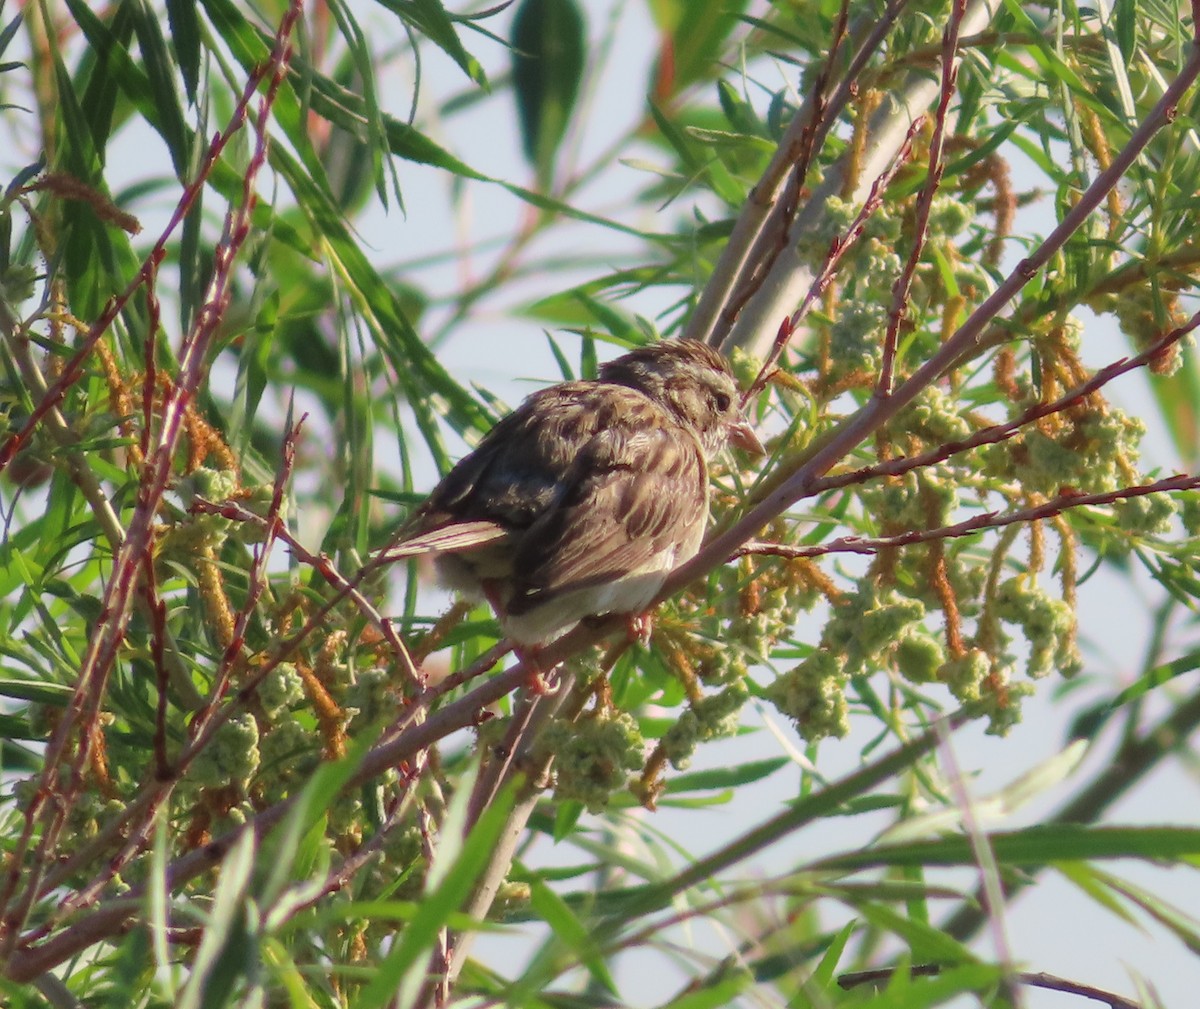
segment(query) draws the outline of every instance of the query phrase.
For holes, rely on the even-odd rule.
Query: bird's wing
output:
[[[578,453],[565,481],[568,491],[519,538],[514,559],[514,592],[507,606],[511,614],[524,613],[557,594],[617,580],[661,567],[665,553],[680,561],[680,550],[694,550],[707,519],[707,470],[702,448],[694,435],[677,424],[665,421],[661,414],[643,418],[635,413],[596,433]]]
[[[409,520],[383,555],[388,561],[430,553],[468,553],[518,537],[562,496],[567,476],[572,470],[579,451],[601,428],[611,423],[613,406],[591,383],[565,383],[537,392],[490,430],[477,447],[450,470],[420,509]],[[629,390],[627,395],[642,398]]]
[[[478,446],[449,472],[431,494],[419,517],[418,532],[449,523],[479,520],[495,522],[512,530],[521,531],[538,519],[561,493],[565,476],[572,466],[577,452],[604,423],[602,397],[598,397],[593,383],[565,383],[535,393],[493,428]]]
[[[482,520],[450,523],[403,539],[384,550],[380,560],[388,562],[429,553],[455,553],[472,551],[508,539],[511,534],[506,528],[494,522]]]

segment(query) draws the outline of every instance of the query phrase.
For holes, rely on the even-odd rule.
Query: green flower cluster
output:
[[[619,711],[605,711],[573,721],[556,721],[549,724],[538,740],[534,755],[540,759],[554,757],[555,795],[557,799],[580,801],[592,814],[604,811],[613,793],[627,786],[628,773],[642,766],[645,743],[635,720],[627,713]]]
[[[277,801],[286,797],[297,783],[310,773],[319,760],[319,737],[297,712],[307,697],[303,681],[294,663],[280,663],[266,674],[255,688],[262,772],[255,778],[255,785],[265,801]]]
[[[304,699],[304,691],[303,682],[293,663],[280,663],[268,672],[258,685],[256,693],[265,715],[269,718],[276,718],[288,708]]]
[[[781,586],[766,590],[757,599],[752,612],[744,612],[734,595],[732,600],[734,611],[729,617],[726,630],[722,637],[722,651],[740,651],[741,666],[744,674],[746,658],[755,661],[766,661],[775,642],[789,631],[797,619],[799,607],[794,593]],[[719,682],[728,682],[736,677],[730,676]],[[706,676],[705,682],[714,682]]]
[[[931,445],[937,445],[965,440],[972,432],[972,425],[961,415],[959,403],[937,386],[926,387],[907,408],[900,413],[890,426],[894,429],[919,438]]]
[[[897,670],[911,683],[923,683],[932,682],[938,679],[942,667],[946,660],[945,649],[941,641],[930,633],[923,625],[913,625],[903,631],[894,648],[894,658]]]
[[[839,305],[836,317],[829,324],[829,380],[835,380],[843,375],[866,371],[874,372],[882,361],[882,337],[887,325],[887,308],[880,303],[868,300],[848,299]]]
[[[182,562],[190,559],[190,544],[204,542],[218,550],[235,527],[244,524],[217,514],[188,514],[185,520],[172,528],[169,535],[164,538],[162,546],[166,554],[177,556]],[[225,501],[239,492],[239,477],[233,470],[200,467],[178,481],[175,488],[185,510],[190,509],[198,498],[217,503]]]
[[[189,770],[188,779],[197,786],[223,787],[232,785],[244,792],[261,763],[258,726],[253,716],[246,711],[231,717],[220,726],[211,740],[197,755]]]
[[[964,703],[979,701],[982,695],[981,687],[991,668],[991,661],[985,652],[978,648],[969,650],[963,655],[944,662],[937,672],[937,679],[946,685],[953,695],[960,701]]]
[[[842,661],[830,651],[823,649],[812,654],[791,670],[777,678],[765,691],[765,698],[783,714],[793,720],[802,736],[811,743],[826,737],[842,738],[849,731],[848,710],[843,690],[848,678]]]
[[[1164,534],[1170,531],[1172,520],[1180,511],[1180,506],[1174,497],[1166,493],[1156,493],[1127,499],[1116,504],[1114,514],[1121,529],[1137,536],[1148,536]]]
[[[698,745],[713,740],[733,736],[739,725],[739,714],[748,697],[748,692],[743,684],[736,683],[719,692],[694,702],[682,712],[678,720],[663,736],[660,745],[663,753],[674,768],[681,770],[687,767]]]
[[[811,610],[821,597],[819,591],[788,568],[788,562],[775,559],[759,559],[752,580],[748,582],[747,569],[739,565],[726,565],[716,573],[717,587],[704,601],[704,610],[722,624],[718,639],[711,647],[700,645],[694,658],[696,674],[703,683],[711,686],[737,683],[747,675],[749,664],[767,661],[777,642],[789,635],[801,613]]]
[[[1115,314],[1120,330],[1131,338],[1137,348],[1146,348],[1166,334],[1177,322],[1170,318],[1172,313],[1164,301],[1163,291],[1156,285],[1135,285],[1132,289],[1123,291],[1120,296],[1114,296],[1102,306]],[[1174,375],[1183,364],[1182,354],[1175,353],[1163,356],[1155,371],[1161,375]],[[1195,337],[1190,333],[1182,342],[1182,346],[1191,346]]]
[[[357,730],[380,724],[393,717],[398,706],[398,700],[393,688],[394,682],[387,669],[373,666],[357,670],[345,692],[344,709],[349,719],[348,731],[352,734]],[[345,676],[350,675],[348,668]]]
[[[1186,532],[1192,537],[1200,537],[1200,493],[1194,491],[1185,493],[1174,498],[1178,503],[1180,519]]]
[[[1103,493],[1115,490],[1126,483],[1126,475],[1121,466],[1123,460],[1131,464],[1138,457],[1138,447],[1146,429],[1143,422],[1115,408],[1104,412],[1095,411],[1078,420],[1072,428],[1055,437],[1041,430],[1031,430],[1008,442],[989,447],[983,454],[988,473],[1016,481],[1024,490],[1054,496],[1064,487],[1071,487],[1082,493]]]
[[[1010,684],[1003,669],[997,667],[992,660],[982,649],[974,648],[963,655],[945,662],[938,671],[937,677],[959,701],[965,704],[982,704],[981,713],[989,719],[987,734],[1003,736],[1021,719],[1021,700],[1033,693],[1033,685],[1026,683]]]
[[[1074,615],[1068,603],[1019,578],[1012,578],[998,588],[995,599],[996,616],[1003,621],[1019,626],[1030,645],[1030,654],[1027,667],[1028,675],[1034,678],[1041,678],[1057,668],[1063,676],[1071,677],[1081,669],[1082,661],[1078,653],[1074,635]]]
[[[919,472],[911,471],[898,478],[879,482],[861,489],[860,496],[864,510],[885,529],[921,530],[948,524],[959,505],[959,496],[954,480],[932,468]]]
[[[890,653],[899,641],[921,629],[921,624],[926,614],[926,607],[920,600],[906,597],[893,590],[880,591],[876,585],[868,584],[856,593],[845,596],[842,604],[836,607],[826,627],[823,640],[824,647],[842,658],[846,675],[857,675],[880,661],[881,657]]]

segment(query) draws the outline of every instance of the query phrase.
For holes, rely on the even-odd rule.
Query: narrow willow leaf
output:
[[[512,36],[513,81],[525,156],[535,170],[541,188],[548,189],[554,174],[555,155],[566,131],[582,77],[585,59],[585,29],[583,15],[575,0],[521,0],[513,19]]]
[[[668,98],[689,84],[713,72],[717,52],[724,48],[731,32],[737,27],[748,4],[747,0],[732,0],[722,3],[695,3],[690,0],[660,0],[649,7],[665,37],[660,54],[655,95],[660,100]]]
[[[270,153],[272,164],[280,171],[312,219],[315,232],[323,236],[325,253],[346,282],[347,292],[372,331],[382,351],[386,354],[434,456],[443,464],[449,461],[438,427],[439,412],[434,409],[437,398],[443,399],[441,413],[458,433],[471,430],[485,432],[490,426],[490,419],[464,388],[455,382],[413,330],[394,291],[376,271],[349,233],[341,214],[326,194],[304,173],[300,165],[278,145],[273,145]]]
[[[903,966],[904,982],[894,986],[890,983],[884,991],[873,991],[865,985],[860,998],[846,1005],[869,1005],[871,1009],[928,1009],[949,1004],[958,1005],[957,996],[983,992],[993,988],[1005,976],[1002,967],[983,964],[971,964],[943,969],[933,976],[910,978],[908,964]],[[1002,1005],[1007,1003],[988,1001],[988,1005]],[[899,971],[891,976],[894,981]]]
[[[0,696],[15,698],[58,707],[65,707],[73,693],[72,689],[64,685],[40,681],[5,678],[0,680]]]
[[[185,179],[190,162],[188,137],[189,133],[176,88],[177,77],[174,59],[162,34],[159,14],[151,10],[146,0],[134,5],[125,4],[136,10],[134,26],[153,97],[158,113],[158,129],[167,146],[177,176]]]
[[[615,981],[605,962],[604,955],[592,939],[588,927],[555,892],[542,881],[535,879],[531,881],[531,904],[533,909],[550,928],[552,937],[524,974],[522,981],[509,995],[516,1005],[537,992],[542,972],[537,968],[548,966],[561,956],[561,947],[565,945],[586,969],[596,983],[606,992],[616,996],[618,992]]]
[[[480,63],[463,46],[452,21],[443,4],[435,0],[411,0],[403,4],[396,0],[381,0],[382,5],[396,13],[451,57],[454,61],[474,83],[487,87],[486,75]]]
[[[1091,827],[1069,824],[1037,825],[1014,832],[987,834],[986,838],[1001,865],[1037,866],[1065,860],[1120,858],[1173,859],[1200,855],[1200,829],[1176,827]],[[882,845],[873,849],[845,853],[820,860],[811,867],[816,870],[843,870],[882,866],[923,865],[975,865],[975,858],[969,838],[959,837],[897,845]]]
[[[457,839],[450,816],[443,825],[441,833],[443,849],[427,882],[429,887],[422,900],[418,911],[401,934],[356,1003],[358,1009],[382,1009],[400,989],[397,1003],[406,1004],[405,994],[413,995],[424,977],[424,964],[419,962],[433,951],[439,931],[447,927],[465,902],[487,865],[513,804],[513,793],[511,788],[500,793],[485,810],[457,852],[450,850]],[[470,788],[456,795],[453,805],[463,805]]]
[[[837,965],[850,938],[858,926],[857,921],[850,921],[841,930],[833,935],[828,947],[813,972],[805,989],[823,993],[830,990]]]
[[[717,978],[706,979],[705,984],[697,990],[690,990],[665,1004],[663,1009],[714,1009],[735,1004],[737,997],[747,990],[753,982],[751,974],[746,970],[732,967],[718,971]]]
[[[378,98],[373,57],[366,39],[353,14],[342,0],[334,0],[329,5],[348,47],[362,90],[362,100],[366,113],[365,119],[368,135],[363,157],[355,160],[373,166],[376,191],[384,208],[388,206],[388,191],[383,182],[382,173],[377,170],[381,162],[385,160],[390,172],[393,191],[399,204],[403,207],[398,176],[392,159],[381,159],[381,155],[386,149],[383,115]],[[348,206],[353,199],[353,193],[347,193],[340,202],[342,206]],[[344,137],[355,137],[357,134],[345,134]]]
[[[19,10],[15,16],[0,30],[0,54],[5,51],[21,26],[23,19],[23,12]],[[17,66],[22,66],[25,64],[13,64]]]
[[[906,917],[887,905],[866,903],[856,905],[855,910],[865,919],[888,934],[893,935],[908,943],[914,962],[920,963],[929,961],[954,964],[970,964],[977,960],[976,955],[966,946],[953,939],[950,935],[931,925]]]
[[[226,958],[229,950],[245,949],[247,916],[250,911],[247,894],[254,867],[256,848],[254,831],[244,828],[222,863],[213,901],[193,963],[189,979],[176,1002],[177,1009],[204,1009],[225,1004],[231,992],[232,971],[228,971]]]
[[[780,757],[751,762],[726,768],[717,768],[677,775],[667,781],[665,794],[672,795],[691,791],[737,787],[764,779],[781,768],[792,763],[787,757]]]
[[[1173,934],[1194,954],[1200,954],[1200,925],[1194,917],[1179,909],[1157,895],[1135,884],[1110,874],[1100,874],[1112,890],[1120,894]]]
[[[1141,14],[1139,0],[1116,0],[1113,10],[1114,17],[1113,24],[1118,48],[1125,65],[1131,64],[1138,47],[1138,25]]]
[[[1159,687],[1172,682],[1179,677],[1200,667],[1200,651],[1192,651],[1172,661],[1157,666],[1145,673],[1115,696],[1081,713],[1071,726],[1070,735],[1074,739],[1091,740],[1107,722],[1124,707],[1142,698]]]
[[[1112,877],[1086,862],[1060,862],[1055,865],[1056,871],[1076,886],[1085,894],[1101,906],[1104,910],[1117,916],[1130,925],[1136,924],[1136,918],[1113,892],[1109,882]]]
[[[972,800],[972,816],[982,823],[986,824],[1011,814],[1020,807],[1063,781],[1077,769],[1087,752],[1088,744],[1081,738],[991,794]],[[893,844],[960,827],[964,810],[951,807],[908,818],[888,829],[877,839],[884,844]]]
[[[197,98],[201,48],[201,27],[194,0],[165,0],[166,8],[172,43],[184,82],[185,92],[190,103],[194,105]]]

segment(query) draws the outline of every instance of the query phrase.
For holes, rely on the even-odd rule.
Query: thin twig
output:
[[[214,276],[207,301],[184,343],[178,379],[165,398],[154,450],[147,458],[128,532],[117,554],[102,602],[104,618],[89,642],[70,701],[47,746],[38,787],[25,813],[22,833],[11,852],[0,902],[4,915],[0,933],[0,961],[8,958],[38,893],[40,880],[58,846],[72,796],[82,787],[82,768],[90,750],[90,732],[83,725],[66,785],[61,778],[61,764],[78,723],[94,721],[107,679],[122,643],[141,563],[150,548],[154,520],[169,480],[187,406],[196,397],[203,375],[203,361],[228,303],[233,261],[249,233],[249,215],[255,199],[253,185],[266,156],[266,122],[291,52],[290,35],[302,11],[302,4],[295,0],[282,19],[271,58],[251,75],[225,131],[215,137],[197,179],[186,188],[168,225],[133,281],[107,306],[58,380],[34,409],[26,425],[0,448],[1,471],[36,425],[59,404],[67,389],[81,376],[86,357],[134,292],[152,277],[157,263],[165,254],[165,242],[191,206],[226,144],[245,124],[249,105],[261,82],[269,76],[269,85],[260,110],[258,142],[245,176],[242,207],[229,215],[225,237],[217,249]],[[29,865],[27,859],[38,822],[42,828]],[[20,885],[20,897],[12,903]]]
[[[937,352],[888,396],[874,396],[862,409],[826,437],[809,456],[782,477],[739,521],[709,540],[697,555],[671,575],[658,598],[666,598],[729,557],[746,541],[799,500],[810,494],[816,481],[880,427],[892,419],[972,346],[991,320],[1013,298],[1078,229],[1122,178],[1156,134],[1174,119],[1178,103],[1200,75],[1200,45],[1193,41],[1189,55],[1176,78],[1107,169],[1100,173],[1042,245],[1019,264],[991,296],[983,302]]]
[[[1023,985],[1078,995],[1108,1004],[1113,1009],[1142,1009],[1140,1004],[1126,998],[1093,986],[1083,984],[1043,972],[1015,972],[1011,978]],[[881,987],[887,984],[895,974],[895,970],[886,968],[844,974],[838,977],[838,984],[844,991],[867,985]],[[910,977],[938,976],[944,968],[937,964],[922,964],[909,967]]]
[[[955,0],[951,7],[950,19],[943,33],[941,60],[941,91],[928,152],[928,172],[916,203],[914,235],[906,264],[893,286],[876,395],[887,396],[892,390],[895,360],[900,328],[908,302],[912,284],[927,239],[929,220],[934,198],[939,188],[945,167],[944,146],[950,100],[955,92],[958,69],[956,62],[960,30],[967,0]]]
[[[1200,327],[1200,309],[1187,322],[1163,335],[1138,354],[1115,361],[1098,370],[1088,379],[1054,400],[1032,405],[1015,418],[979,429],[967,438],[943,443],[928,451],[914,456],[898,456],[880,463],[827,477],[819,477],[811,481],[806,497],[857,484],[879,477],[893,477],[935,465],[970,450],[1008,440],[1042,419],[1061,412],[1075,405],[1121,376],[1151,364],[1163,357],[1168,350]]]
[[[799,306],[780,327],[775,341],[756,378],[744,395],[744,401],[753,400],[766,385],[786,346],[787,340],[798,328],[800,322],[833,279],[837,266],[862,235],[867,222],[882,204],[883,192],[911,155],[914,136],[923,124],[923,117],[917,117],[911,125],[904,141],[900,146],[893,160],[873,182],[857,215],[843,235],[833,237],[827,255]]]
[[[1179,474],[1146,484],[1091,494],[1064,493],[1039,504],[1008,513],[987,512],[955,524],[931,529],[916,530],[885,537],[844,536],[818,545],[801,546],[750,540],[735,552],[735,556],[754,555],[783,557],[791,559],[846,553],[872,555],[882,550],[966,536],[985,530],[1040,521],[1080,507],[1105,505],[1158,493],[1177,492],[1200,489],[1200,475]]]
[[[744,278],[753,272],[759,260],[758,248],[767,246],[762,235],[772,233],[779,191],[790,171],[801,180],[808,174],[800,171],[807,152],[819,150],[832,126],[848,103],[868,62],[880,49],[909,0],[891,0],[881,15],[863,19],[861,26],[866,32],[837,88],[827,101],[819,102],[823,92],[815,88],[797,112],[758,183],[754,186],[701,296],[687,323],[684,336],[717,345],[722,344],[730,321],[727,302]]]

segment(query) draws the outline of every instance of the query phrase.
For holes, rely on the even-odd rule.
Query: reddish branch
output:
[[[875,179],[856,217],[844,234],[831,239],[829,251],[799,307],[781,325],[775,342],[757,377],[744,396],[744,401],[751,401],[765,387],[778,362],[789,339],[811,307],[832,281],[836,268],[845,255],[863,234],[867,222],[882,203],[884,191],[899,170],[911,156],[914,137],[924,123],[924,116],[918,116],[909,126],[906,136],[886,170]]]
[[[153,280],[157,265],[166,253],[166,241],[187,214],[229,140],[244,127],[250,103],[264,79],[270,81],[258,111],[255,148],[244,177],[241,205],[228,215],[224,235],[216,250],[214,272],[206,300],[182,345],[179,377],[164,397],[159,431],[150,441],[135,508],[104,595],[99,624],[82,661],[75,691],[48,745],[42,775],[26,813],[22,834],[7,860],[8,868],[0,897],[4,917],[0,925],[0,959],[8,959],[39,890],[41,880],[57,849],[73,797],[83,786],[83,770],[89,755],[91,734],[107,681],[122,643],[140,570],[151,549],[154,520],[172,473],[172,461],[181,436],[185,415],[203,380],[207,354],[229,302],[234,261],[248,235],[255,198],[254,184],[266,160],[269,114],[291,56],[291,35],[303,6],[296,0],[284,15],[269,60],[251,74],[225,130],[214,138],[197,178],[184,191],[169,222],[134,279],[104,310],[59,378],[34,409],[25,427],[0,447],[0,470],[7,464],[32,431],[81,376],[86,358],[135,291]],[[64,780],[63,763],[72,740],[78,740]],[[37,827],[41,832],[30,859],[30,847]]]
[[[1178,474],[1151,483],[1104,492],[1088,494],[1073,492],[1063,493],[1040,504],[1008,513],[987,512],[961,522],[932,529],[916,530],[885,537],[841,537],[819,545],[800,547],[760,541],[749,541],[736,552],[735,556],[754,554],[794,558],[819,556],[834,553],[850,553],[871,554],[883,549],[965,536],[984,530],[1048,519],[1075,508],[1109,505],[1120,501],[1158,493],[1187,491],[1200,488],[1200,475]]]
[[[1187,59],[1174,80],[1107,169],[1101,172],[1043,243],[1028,257],[1020,262],[1000,286],[975,309],[959,329],[928,360],[888,395],[878,391],[859,411],[828,436],[791,470],[782,471],[761,497],[737,522],[711,539],[692,560],[675,571],[664,586],[659,598],[667,598],[729,557],[770,522],[811,492],[824,473],[897,415],[959,359],[973,350],[987,325],[1062,247],[1115,187],[1158,132],[1175,118],[1178,103],[1200,75],[1200,44],[1193,40]]]
[[[1105,1003],[1113,1009],[1142,1009],[1140,1004],[1114,993],[1043,972],[1016,972],[1011,975],[1012,979],[1023,985],[1074,994]],[[895,970],[886,968],[845,974],[838,978],[838,986],[845,990],[866,985],[881,987],[889,983],[895,974]],[[911,977],[939,976],[945,968],[936,964],[913,965],[909,970]]]
[[[779,221],[788,216],[789,195],[781,194],[781,188],[793,180],[802,188],[814,153],[819,150],[853,95],[869,60],[879,51],[909,0],[892,0],[880,16],[869,19],[870,29],[854,53],[834,93],[826,100],[825,93],[833,68],[833,58],[840,46],[834,45],[804,107],[799,110],[761,179],[750,191],[745,211],[741,214],[690,320],[685,335],[719,346],[739,312],[731,306],[735,300],[745,304],[744,290],[757,290],[779,251]]]
[[[960,29],[966,6],[966,0],[955,0],[951,8],[950,19],[943,33],[941,61],[941,89],[928,156],[928,172],[916,205],[915,229],[908,259],[902,272],[893,285],[889,319],[884,341],[880,371],[877,384],[877,394],[886,395],[891,393],[899,331],[907,305],[912,283],[926,243],[930,212],[944,172],[944,143],[950,100],[955,92],[958,70],[956,59]]]
[[[969,450],[1005,441],[1042,419],[1073,407],[1120,376],[1161,359],[1170,349],[1200,326],[1200,310],[1183,325],[1165,334],[1137,355],[1114,362],[1099,370],[1090,378],[1059,398],[1032,406],[1014,419],[980,429],[966,439],[944,443],[927,452],[911,457],[898,457],[876,464],[828,477],[813,479],[804,497],[860,483],[876,477],[893,477],[935,465]]]

